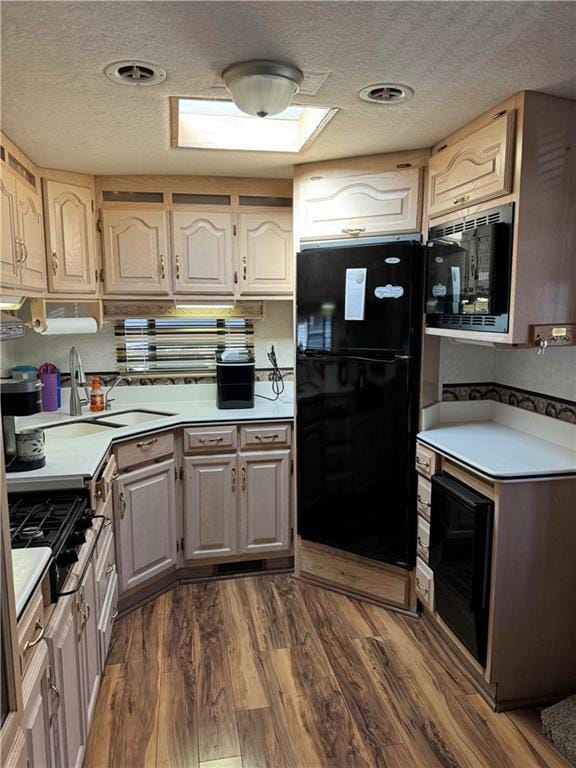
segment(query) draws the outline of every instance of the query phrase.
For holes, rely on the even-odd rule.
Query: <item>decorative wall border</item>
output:
[[[139,376],[135,374],[126,374],[131,381],[124,380],[117,386],[140,386],[196,384],[216,383],[216,374],[211,372],[199,372],[180,375],[160,374],[152,374],[145,376]],[[86,379],[89,385],[92,377],[97,376],[104,386],[109,386],[123,373],[109,372],[86,372]],[[260,368],[255,371],[256,381],[261,382],[270,381],[272,372],[270,368]],[[294,381],[294,368],[280,368],[281,372],[285,381]],[[70,386],[70,373],[62,373],[61,382],[63,386]]]
[[[466,383],[444,384],[442,390],[442,401],[492,400],[500,402],[554,418],[571,423],[576,424],[576,401],[569,400],[493,382],[483,382],[479,383]]]

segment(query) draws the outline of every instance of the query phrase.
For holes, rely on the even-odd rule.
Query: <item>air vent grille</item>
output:
[[[427,315],[427,327],[434,327],[467,330],[474,331],[488,331],[500,333],[505,333],[508,329],[508,315],[458,314]]]
[[[377,83],[365,87],[358,93],[362,100],[380,104],[391,104],[408,101],[414,94],[413,89],[406,85],[395,83]]]
[[[112,81],[126,85],[137,86],[145,86],[158,84],[166,80],[167,74],[163,68],[154,64],[140,61],[127,60],[127,61],[114,62],[107,66],[104,71],[107,77]]]
[[[432,239],[444,237],[462,232],[471,230],[481,226],[490,225],[503,222],[508,223],[512,223],[512,204],[480,212],[475,216],[468,217],[461,219],[451,221],[444,224],[437,225],[430,230],[429,237]]]

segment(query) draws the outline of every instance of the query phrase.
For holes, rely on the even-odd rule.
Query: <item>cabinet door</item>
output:
[[[164,295],[169,293],[167,232],[165,212],[160,210],[103,210],[103,225],[105,291],[109,293],[134,294],[153,294]]]
[[[79,621],[78,631],[79,637],[81,668],[83,680],[83,702],[85,721],[87,731],[91,721],[99,686],[100,674],[100,660],[98,626],[98,611],[95,572],[95,563],[91,562],[87,570],[80,590],[77,595],[77,610]]]
[[[117,536],[117,558],[120,575],[121,591],[133,588],[175,566],[176,562],[176,515],[175,464],[172,459],[121,475],[115,486],[115,512]]]
[[[13,287],[19,285],[19,262],[22,256],[21,248],[18,242],[19,238],[18,231],[16,190],[16,180],[12,175],[4,172],[0,176],[1,217],[0,238],[0,277],[2,286]]]
[[[204,211],[173,211],[173,273],[175,293],[210,294],[234,294],[234,284],[233,223],[231,213],[212,212]]]
[[[236,456],[203,456],[184,458],[185,538],[185,558],[193,560],[222,557],[237,554],[237,496],[238,482],[236,460]]]
[[[48,180],[46,184],[46,214],[48,218],[49,248],[48,260],[49,288],[52,292],[71,293],[95,293],[96,287],[95,231],[92,192],[90,188]]]
[[[58,731],[59,755],[59,765],[68,768],[80,768],[86,733],[86,725],[83,714],[82,690],[79,651],[77,636],[76,603],[74,596],[59,598],[57,606],[46,632],[53,675],[53,683],[56,690],[55,715]]]
[[[304,240],[327,239],[344,239],[377,235],[419,231],[420,172],[418,168],[385,172],[359,173],[351,168],[327,170],[322,176],[316,174],[300,178],[297,183],[298,209],[298,236]]]
[[[25,288],[39,290],[46,289],[46,267],[42,205],[40,197],[23,182],[17,182],[18,227],[22,253],[21,264],[21,285]]]
[[[23,681],[23,712],[22,727],[25,735],[27,759],[29,767],[51,768],[53,764],[50,728],[50,719],[51,709],[50,700],[51,694],[49,676],[48,654],[45,643],[41,643],[35,650]]]
[[[428,212],[431,217],[499,196],[511,191],[514,135],[514,111],[510,110],[490,123],[457,142],[444,148],[438,148],[432,155],[429,161],[429,208]]]
[[[290,511],[290,450],[281,450],[240,454],[240,511],[239,518],[240,534],[240,552],[257,554],[289,549],[291,528]]]
[[[239,214],[239,231],[240,285],[242,294],[261,295],[290,294],[293,290],[292,214],[287,212],[273,212],[269,213]]]

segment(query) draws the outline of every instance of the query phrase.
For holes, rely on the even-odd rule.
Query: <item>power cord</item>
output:
[[[269,376],[269,379],[272,383],[272,390],[274,394],[274,397],[270,397],[259,394],[254,395],[257,397],[268,400],[273,402],[278,400],[283,393],[285,388],[285,385],[282,373],[278,365],[274,346],[272,344],[270,351],[266,354],[272,366],[272,370]]]

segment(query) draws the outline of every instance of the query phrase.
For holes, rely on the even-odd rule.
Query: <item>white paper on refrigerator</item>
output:
[[[345,299],[345,321],[360,321],[364,320],[365,308],[366,279],[367,273],[367,268],[348,268],[346,272]]]

